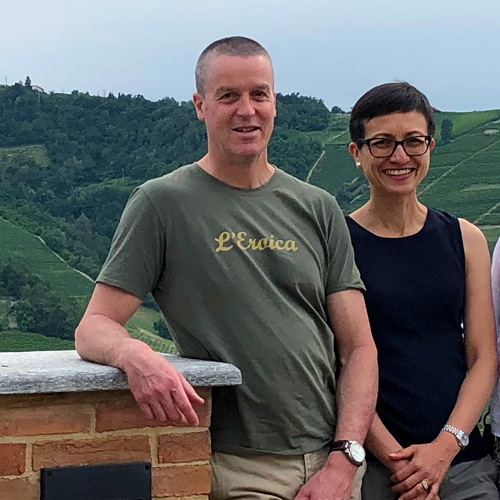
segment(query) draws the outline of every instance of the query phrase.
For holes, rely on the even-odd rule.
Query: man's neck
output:
[[[209,153],[198,162],[199,166],[209,174],[228,185],[239,188],[246,189],[256,189],[267,183],[273,175],[276,168],[267,162],[267,153],[265,152],[257,158],[252,158],[247,160],[235,159],[220,159],[215,157]]]

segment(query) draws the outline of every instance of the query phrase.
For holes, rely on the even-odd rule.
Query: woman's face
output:
[[[356,162],[360,163],[363,172],[370,184],[372,190],[381,194],[398,194],[405,195],[414,193],[427,174],[430,162],[430,153],[436,144],[432,138],[429,149],[421,156],[409,156],[400,144],[391,156],[384,158],[373,157],[367,144],[360,147],[353,143],[350,144],[350,152]],[[379,138],[400,141],[413,137],[427,136],[428,132],[426,118],[419,112],[408,112],[404,113],[394,113],[377,117],[365,122],[365,139]],[[372,140],[372,150],[376,149]]]

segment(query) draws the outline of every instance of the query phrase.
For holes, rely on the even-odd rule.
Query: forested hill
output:
[[[133,187],[150,178],[165,174],[180,166],[202,157],[206,150],[206,138],[203,125],[197,120],[192,104],[168,98],[153,102],[141,96],[124,95],[99,97],[74,91],[70,94],[45,94],[19,83],[12,86],[0,86],[0,216],[40,236],[48,246],[73,266],[95,278],[109,248],[110,241],[124,205]],[[321,100],[296,94],[279,95],[276,127],[270,147],[270,160],[297,177],[305,179],[312,162],[321,154],[322,145],[315,132],[326,130],[331,122],[331,114]]]

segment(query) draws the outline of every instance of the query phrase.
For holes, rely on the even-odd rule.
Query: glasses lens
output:
[[[381,138],[377,139],[371,140],[369,144],[372,155],[378,157],[384,157],[389,156],[393,153],[394,149],[394,141],[390,139]]]
[[[408,155],[419,155],[424,154],[427,150],[428,146],[428,142],[426,137],[410,137],[405,140],[403,144],[405,150]]]

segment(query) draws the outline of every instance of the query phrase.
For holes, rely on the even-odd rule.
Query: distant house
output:
[[[45,93],[44,89],[41,87],[37,85],[33,85],[32,84],[31,89],[42,93]]]

